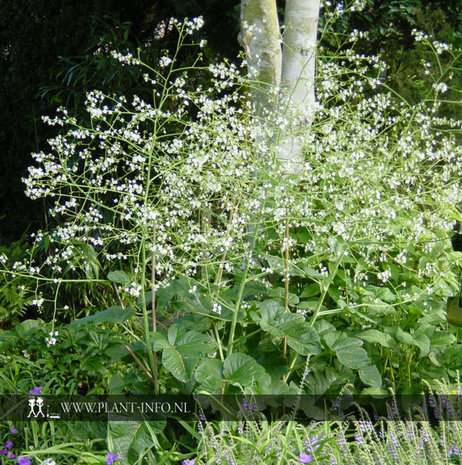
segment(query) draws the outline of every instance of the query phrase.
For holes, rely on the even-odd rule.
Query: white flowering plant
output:
[[[30,289],[35,283],[27,277],[21,277],[8,274],[0,274],[0,328],[7,329],[12,325],[17,324],[23,316],[27,307],[31,305],[33,301],[33,293]],[[12,267],[14,263],[22,259],[27,250],[27,245],[26,240],[22,239],[7,246],[0,247],[0,264],[8,269]]]
[[[162,57],[156,65],[145,64],[136,56],[112,53],[119,62],[142,68],[145,82],[152,86],[152,100],[89,92],[85,102],[90,122],[84,126],[64,108],[46,122],[59,128],[59,134],[49,141],[52,151],[33,154],[34,162],[25,181],[27,194],[34,199],[48,199],[55,227],[36,234],[30,257],[2,272],[33,276],[37,283],[37,307],[53,287],[53,320],[64,305],[59,292],[66,283],[90,284],[105,290],[91,307],[101,311],[97,322],[122,324],[131,342],[133,359],[147,358],[149,369],[139,362],[156,393],[173,388],[182,392],[233,393],[242,389],[256,393],[295,392],[291,382],[304,380],[307,358],[314,375],[303,384],[306,392],[321,393],[340,390],[347,384],[353,393],[383,393],[388,387],[420,389],[420,377],[449,377],[460,347],[444,318],[445,299],[457,290],[458,255],[450,251],[449,240],[461,198],[459,185],[462,165],[461,121],[440,116],[441,81],[430,90],[434,97],[412,107],[379,79],[384,67],[379,58],[359,56],[348,50],[333,54],[321,48],[318,67],[316,119],[304,132],[305,161],[296,175],[277,162],[273,128],[295,128],[277,115],[265,125],[255,118],[244,94],[251,87],[233,63],[202,65],[199,56],[195,66],[186,69],[177,64],[176,55]],[[191,44],[191,36],[201,21],[172,22],[168,26],[179,28],[179,47]],[[53,326],[46,339],[51,348],[60,345]],[[46,256],[33,254],[42,245],[46,250]],[[111,299],[119,304],[103,311]]]

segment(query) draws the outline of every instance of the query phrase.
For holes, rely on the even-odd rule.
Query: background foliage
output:
[[[458,113],[460,51],[442,48],[436,38],[460,44],[459,2],[388,2],[368,1],[364,11],[355,12],[353,2],[331,4],[324,10],[321,24],[325,26],[335,8],[341,19],[323,38],[319,62],[318,97],[321,107],[306,143],[307,162],[300,183],[285,175],[267,158],[264,167],[250,155],[258,140],[265,149],[259,126],[252,124],[245,101],[239,98],[246,83],[230,64],[208,68],[208,59],[228,53],[235,60],[236,8],[216,16],[217,2],[173,2],[127,11],[121,2],[91,7],[73,37],[71,21],[76,15],[72,4],[18,2],[17,17],[23,20],[12,34],[1,35],[5,78],[0,97],[24,103],[7,112],[1,132],[5,148],[3,161],[23,175],[32,151],[36,164],[28,179],[28,195],[43,201],[47,219],[29,251],[22,241],[0,248],[1,274],[0,313],[2,360],[7,369],[0,371],[0,393],[26,392],[40,384],[46,393],[163,393],[385,393],[390,388],[403,394],[437,386],[442,378],[450,388],[457,383],[461,351],[460,331],[445,320],[445,299],[459,292],[460,255],[449,250],[452,222],[460,219],[460,121],[449,118]],[[218,438],[246,447],[242,428],[215,431],[198,422],[197,431],[187,424],[182,435],[165,424],[110,424],[106,431],[59,431],[64,445],[72,433],[76,442],[59,450],[53,425],[25,426],[20,447],[30,453],[83,457],[90,463],[106,463],[105,451],[119,451],[130,464],[195,458],[197,444],[213,444],[201,456],[213,462]],[[356,445],[344,450],[331,438],[307,439],[288,426],[276,452],[271,447],[279,431],[264,430],[257,451],[279,464],[284,456],[295,463],[327,450],[334,458],[362,456]],[[182,33],[161,20],[172,15],[202,13],[209,19],[208,39],[199,66],[190,48],[179,52],[171,68],[169,60]],[[24,212],[26,205],[18,194],[15,205],[4,201],[3,240],[8,242],[34,220],[12,215],[12,208]],[[60,104],[67,107],[47,128],[36,123],[39,114]],[[392,429],[386,443],[390,455],[399,448],[391,434],[399,435],[406,455],[410,436]],[[455,454],[442,440],[429,442],[441,461]],[[6,29],[17,22],[10,9],[4,5]],[[423,451],[427,432],[424,428],[413,433]],[[379,58],[365,58],[371,51],[389,59],[386,70]],[[415,41],[414,27],[431,35]],[[357,424],[355,438],[360,430],[369,440],[374,434]],[[135,57],[139,46],[148,77]],[[30,72],[30,63],[37,63],[44,74]],[[6,440],[16,433],[1,427]],[[121,52],[116,61],[109,51],[114,48]],[[224,23],[232,32],[223,41]],[[2,182],[3,194],[15,191]],[[454,83],[445,94],[450,72]],[[220,450],[235,453],[223,443]],[[26,77],[20,90],[18,76]]]

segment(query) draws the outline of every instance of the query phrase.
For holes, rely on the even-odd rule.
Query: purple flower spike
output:
[[[11,428],[11,433],[13,434],[17,434],[18,432],[18,430],[14,427]]]
[[[311,463],[313,459],[312,456],[309,455],[303,452],[301,453],[300,454],[299,459],[300,463]]]
[[[1,450],[0,451],[0,455],[6,455],[8,454],[8,450],[7,449],[3,449]]]
[[[13,453],[11,453],[8,458],[13,459],[17,458],[15,457],[17,456]]]
[[[194,465],[195,463],[195,459],[186,459],[182,461],[182,465]]]
[[[43,386],[39,386],[37,387],[36,387],[30,391],[29,390],[29,394],[33,394],[32,395],[36,394],[40,394],[42,387]]]
[[[13,443],[11,441],[7,441],[4,446],[6,450],[7,449],[10,449],[12,447]]]
[[[29,458],[25,457],[19,457],[18,460],[18,465],[31,465],[31,460]]]
[[[117,460],[121,458],[119,453],[115,454],[111,452],[108,452],[107,457],[106,465],[111,465]]]

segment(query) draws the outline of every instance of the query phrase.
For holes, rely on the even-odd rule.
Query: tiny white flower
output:
[[[159,66],[162,68],[164,68],[168,66],[172,63],[172,59],[171,58],[167,56],[163,56],[159,61]]]
[[[46,459],[46,460],[42,462],[42,465],[56,465],[56,462],[50,458]]]
[[[216,313],[220,315],[221,315],[222,310],[222,306],[216,303],[213,304],[212,312]]]
[[[188,292],[191,294],[194,294],[196,292],[197,288],[197,287],[195,284],[191,289],[190,288]]]

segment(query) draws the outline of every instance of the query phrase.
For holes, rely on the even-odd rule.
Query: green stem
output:
[[[411,352],[408,359],[408,379],[409,387],[413,386],[412,385],[411,374],[411,361],[413,354],[413,352]]]
[[[343,259],[344,253],[343,248],[335,264],[334,268],[330,274],[326,284],[323,287],[323,291],[320,298],[317,306],[314,312],[310,322],[310,326],[314,326],[313,325],[319,315],[320,310],[327,294],[328,290],[334,279],[340,264]]]
[[[144,331],[145,343],[147,350],[152,373],[154,374],[157,373],[157,369],[156,364],[154,359],[154,355],[148,342],[150,333],[148,311],[146,303],[145,289],[146,271],[146,251],[144,239],[141,245],[141,253],[142,257],[141,264],[142,269],[141,274],[141,302],[143,315]],[[156,384],[155,389],[155,394],[158,395],[158,387]]]
[[[290,376],[294,368],[296,361],[298,357],[298,353],[295,353],[289,365],[289,367],[287,373],[285,377],[285,382],[287,383]]]
[[[51,332],[54,332],[55,323],[56,319],[57,307],[57,301],[59,289],[61,284],[61,280],[59,280],[57,286],[55,294],[54,303],[54,308],[53,315]]]
[[[152,329],[153,333],[157,332],[156,300],[156,275],[157,267],[155,250],[154,248],[156,244],[156,223],[154,220],[153,230],[153,234],[152,253],[151,258],[152,262],[151,283],[151,289],[152,297],[151,295],[152,318]],[[154,351],[152,351],[154,362],[154,368],[153,377],[155,389],[155,394],[157,395],[159,391],[158,386],[158,370],[157,353]]]
[[[242,300],[244,289],[246,283],[250,260],[249,258],[245,258],[245,266],[243,276],[240,285],[237,300],[234,308],[229,339],[227,353],[228,357],[232,353],[235,333],[237,323],[237,319]],[[258,229],[258,224],[255,228],[253,235],[249,253],[251,254],[254,249],[259,228]]]
[[[281,465],[281,464],[283,460],[285,461],[287,456],[286,452],[291,432],[294,422],[295,421],[288,421],[288,423],[285,438],[283,449],[283,450],[278,460],[277,465]]]
[[[288,312],[289,310],[289,213],[287,209],[286,214],[285,237],[286,245],[284,260],[285,260],[285,284],[284,288],[285,300],[284,298],[285,303],[285,307]],[[285,335],[283,341],[283,351],[282,355],[283,359],[287,359],[287,335]],[[285,376],[283,376],[283,381],[285,380]]]
[[[214,332],[218,347],[220,358],[223,363],[224,361],[224,357],[222,344],[218,331],[217,325],[216,325],[214,321],[212,324]]]

